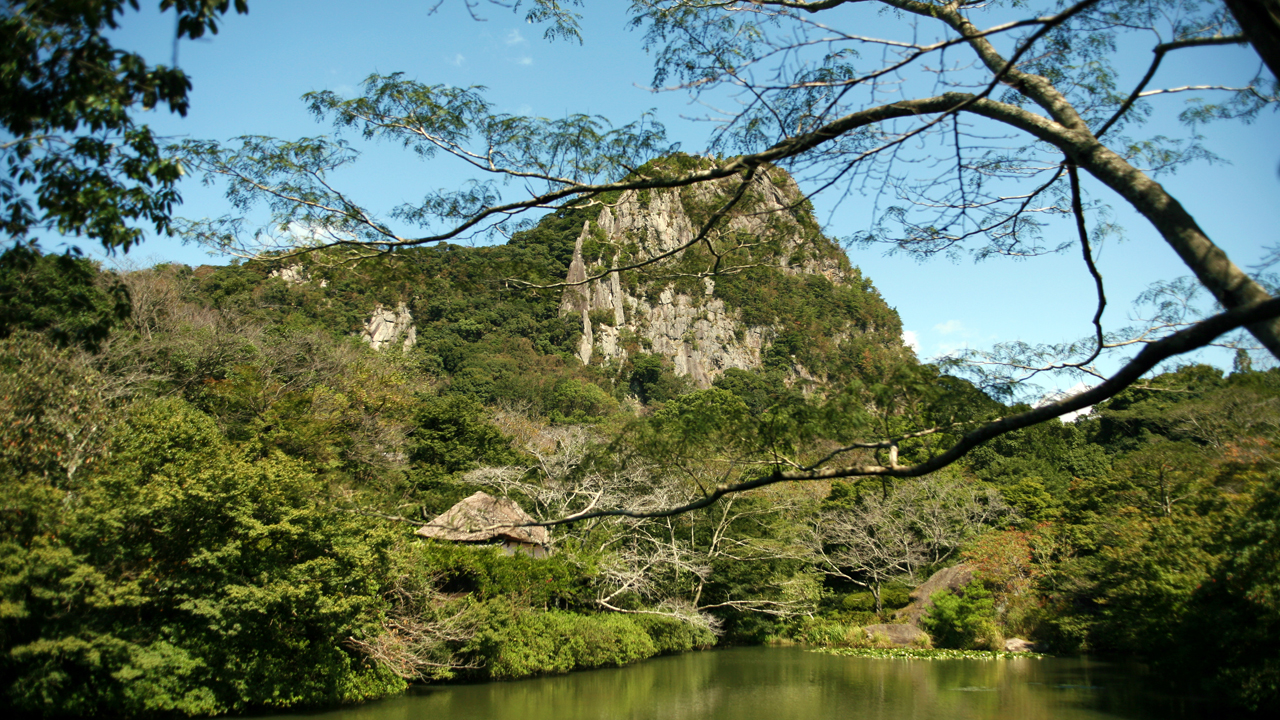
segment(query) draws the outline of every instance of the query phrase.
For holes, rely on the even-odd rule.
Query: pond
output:
[[[860,719],[877,720],[1010,720],[1135,718],[1201,718],[1193,701],[1154,694],[1139,667],[1072,658],[989,660],[916,660],[839,657],[793,648],[752,647],[689,653],[655,659],[631,666],[520,681],[418,687],[401,696],[361,706],[326,712],[286,716],[343,720],[613,720],[617,719],[710,720]]]

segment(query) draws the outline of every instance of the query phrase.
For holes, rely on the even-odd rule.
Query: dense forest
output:
[[[801,642],[821,646],[869,646],[884,640],[861,629],[897,620],[912,588],[936,570],[965,562],[975,576],[963,589],[938,593],[922,624],[935,647],[1001,650],[1007,637],[1029,638],[1043,652],[1130,656],[1154,663],[1162,675],[1245,708],[1274,710],[1280,700],[1280,475],[1280,370],[1252,371],[1243,356],[1231,374],[1201,364],[1177,368],[1137,384],[1073,423],[1054,421],[998,437],[939,474],[919,478],[779,484],[668,518],[596,517],[550,527],[552,554],[545,559],[417,537],[414,531],[477,490],[512,499],[541,522],[601,507],[641,512],[671,506],[780,462],[803,464],[837,451],[855,430],[881,427],[886,435],[992,418],[1012,410],[903,348],[896,313],[828,240],[810,236],[809,245],[840,267],[835,281],[816,272],[786,272],[782,246],[757,250],[756,262],[705,291],[767,337],[757,368],[727,368],[702,388],[639,337],[618,332],[626,353],[581,363],[582,321],[563,309],[564,290],[520,287],[510,277],[545,285],[567,277],[588,210],[568,208],[495,247],[412,249],[353,263],[335,253],[198,268],[170,265],[110,272],[83,258],[16,244],[0,260],[0,644],[0,680],[6,704],[35,715],[198,715],[357,701],[397,692],[413,682],[516,677],[611,665],[725,643]],[[416,340],[371,347],[370,318],[390,307],[411,317]],[[624,281],[640,297],[680,289],[689,257]],[[896,449],[907,461],[948,440],[932,433]],[[586,312],[597,335],[612,321],[606,313]]]
[[[1280,371],[1252,372],[1244,355],[1232,374],[1193,364],[1139,383],[1072,424],[1055,420],[999,437],[930,477],[776,484],[672,516],[633,516],[678,505],[777,464],[806,464],[832,454],[883,450],[844,447],[860,429],[908,439],[894,449],[907,462],[955,439],[913,429],[962,427],[1012,410],[902,347],[898,316],[802,209],[751,230],[761,241],[710,283],[697,274],[717,248],[690,251],[617,281],[615,306],[600,306],[604,285],[545,288],[583,268],[620,264],[647,250],[602,236],[611,223],[597,204],[558,211],[502,246],[403,250],[361,261],[333,252],[197,268],[171,264],[109,273],[85,259],[17,244],[0,258],[3,508],[0,682],[10,704],[37,715],[192,715],[366,700],[421,682],[558,673],[727,643],[801,642],[833,648],[887,643],[877,627],[905,621],[910,589],[937,570],[965,562],[971,582],[936,594],[920,622],[934,647],[1003,651],[1006,637],[1032,638],[1039,651],[1134,656],[1247,708],[1276,706],[1277,524],[1276,442]],[[614,509],[623,512],[551,525],[548,558],[419,537],[414,532],[477,490],[515,501],[540,522]],[[604,203],[645,227],[698,211],[698,194],[624,195]],[[697,346],[748,360],[699,377],[661,350],[664,332],[681,334],[679,359]],[[707,340],[711,315],[737,323],[720,341]],[[789,193],[781,173],[755,190]],[[672,308],[697,320],[658,326]],[[612,350],[594,353],[591,338],[609,337]]]
[[[1264,270],[1239,268],[1155,176],[1213,156],[1200,131],[1211,120],[1253,120],[1276,103],[1276,3],[1085,1],[1032,8],[1021,21],[1001,4],[884,1],[903,34],[845,13],[871,4],[834,2],[634,3],[627,19],[655,60],[652,85],[725,110],[700,157],[684,155],[653,112],[621,126],[587,113],[556,119],[510,115],[479,86],[424,83],[400,72],[370,75],[351,98],[330,89],[306,94],[307,110],[335,130],[461,163],[468,172],[389,212],[397,230],[326,179],[360,153],[340,136],[167,142],[140,120],[145,111],[188,112],[192,82],[178,64],[178,42],[213,35],[247,0],[161,0],[174,19],[171,67],[112,45],[135,0],[8,2],[0,14],[1,225],[7,241],[0,257],[0,695],[22,716],[202,716],[361,702],[420,683],[515,678],[607,666],[722,644],[798,643],[842,652],[885,647],[908,625],[915,648],[1002,652],[1015,637],[1043,652],[1139,659],[1178,690],[1260,714],[1280,710],[1280,368],[1256,372],[1243,352],[1232,370],[1165,363],[1241,327],[1280,357],[1280,307]],[[1007,403],[998,378],[980,387],[959,366],[921,363],[902,342],[898,314],[816,223],[806,196],[780,166],[800,171],[811,193],[877,187],[898,198],[849,241],[917,256],[1023,257],[1055,251],[1042,217],[1070,216],[1098,297],[1090,343],[1054,348],[1055,364],[1138,346],[1092,412],[1066,423]],[[1102,207],[1117,200],[1136,209],[1224,310],[1210,317],[1163,316],[1135,334],[1103,328],[1104,282],[1093,260],[1111,225]],[[226,266],[102,268],[73,249],[49,253],[35,238],[57,236],[125,253],[154,231],[255,258]],[[437,534],[441,519],[484,493],[495,507],[524,509],[534,550]],[[1202,60],[1155,78],[1167,52],[1247,44],[1269,70],[1233,79]],[[578,2],[494,2],[557,38],[582,41]],[[232,214],[186,222],[174,216],[186,174],[224,188]],[[1223,93],[1168,114],[1142,98],[1196,89]],[[485,233],[508,242],[483,248],[446,244]],[[963,580],[921,596],[920,582],[946,574]],[[1081,176],[1116,193],[1110,201],[1081,190]],[[984,356],[994,366],[1018,365],[1024,354]],[[1145,119],[1187,123],[1181,138]]]

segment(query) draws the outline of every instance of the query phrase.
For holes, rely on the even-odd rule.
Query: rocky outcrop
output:
[[[402,349],[407,350],[416,344],[416,330],[412,323],[413,319],[405,303],[400,302],[394,310],[386,309],[380,304],[376,307],[361,336],[375,351],[402,341]]]
[[[304,266],[300,264],[274,269],[268,275],[269,278],[279,278],[287,284],[294,285],[309,283],[311,279]],[[327,287],[328,283],[327,280],[321,279],[319,285],[322,288]]]
[[[672,360],[677,375],[689,377],[698,387],[705,388],[729,368],[752,370],[762,366],[763,354],[779,330],[771,325],[746,325],[740,313],[715,295],[715,276],[701,277],[701,292],[678,291],[676,283],[662,276],[662,269],[679,260],[678,250],[693,240],[698,230],[686,211],[686,204],[714,206],[724,201],[714,196],[720,186],[705,185],[681,190],[628,191],[581,227],[566,280],[570,285],[562,295],[561,315],[579,318],[583,332],[575,354],[585,364],[623,361],[628,356],[627,341]],[[850,273],[846,262],[812,254],[792,208],[801,198],[799,189],[785,172],[762,173],[750,187],[752,210],[730,215],[720,231],[723,235],[751,238],[748,244],[775,248],[749,256],[752,262],[773,264],[786,274],[820,274],[835,283],[844,283]],[[628,290],[617,272],[604,273],[606,269],[658,258],[658,264],[643,290]],[[817,380],[797,364],[791,375],[799,380]]]
[[[971,567],[962,563],[952,567],[940,570],[910,593],[911,603],[895,613],[895,617],[918,626],[921,618],[932,605],[930,598],[933,594],[942,590],[958,591],[973,579],[973,571]]]
[[[749,369],[761,366],[761,351],[772,334],[770,327],[743,327],[737,315],[721,300],[711,296],[715,282],[709,278],[704,279],[704,293],[699,298],[676,292],[670,287],[663,288],[653,302],[624,291],[618,273],[610,273],[608,277],[568,288],[562,301],[561,313],[580,316],[583,332],[577,354],[582,363],[625,359],[627,352],[620,341],[624,330],[630,332],[653,352],[671,358],[677,375],[688,376],[700,387],[709,387],[713,380],[729,368]],[[582,247],[592,228],[588,222],[578,239],[567,279],[571,283],[582,283],[587,277]],[[607,321],[593,327],[593,319],[601,316],[603,310]],[[670,226],[658,223],[665,232]]]

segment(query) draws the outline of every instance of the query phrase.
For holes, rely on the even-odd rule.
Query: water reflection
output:
[[[417,688],[404,696],[353,708],[303,716],[333,720],[429,720],[455,718],[469,720],[613,720],[619,718],[689,720],[781,720],[788,718],[857,720],[1013,720],[1127,718],[1200,718],[1191,703],[1147,694],[1133,668],[1081,659],[952,660],[920,661],[834,657],[793,648],[738,648],[661,658],[625,668],[594,671],[525,681]]]

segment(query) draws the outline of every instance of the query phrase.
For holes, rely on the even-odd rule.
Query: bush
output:
[[[618,407],[617,401],[598,386],[592,383],[571,378],[557,384],[552,396],[550,415],[553,421],[568,423],[583,423],[617,411]]]
[[[795,633],[795,639],[802,643],[819,647],[867,647],[869,643],[865,631],[859,626],[821,618],[805,618]]]
[[[882,604],[886,612],[904,607],[911,602],[910,595],[912,587],[897,585],[886,585],[881,590],[881,596]],[[845,610],[854,611],[873,611],[876,606],[874,594],[869,591],[865,591],[846,594],[840,602],[841,607]]]
[[[78,251],[49,255],[44,254],[34,245],[15,244],[0,255],[0,339],[20,329],[43,334],[60,347],[78,346],[95,352],[106,339],[111,328],[127,318],[130,312],[128,292],[118,280],[101,272],[93,262],[78,255]]]
[[[540,559],[521,554],[506,556],[495,546],[471,546],[441,542],[427,542],[415,549],[422,572],[437,578],[442,591],[452,593],[471,593],[480,601],[504,598],[526,606],[572,608],[581,606],[585,601],[586,585],[590,571],[575,565],[561,553]]]
[[[716,644],[716,637],[710,630],[674,619],[676,618],[640,614],[632,617],[649,634],[657,649],[657,654],[674,654],[697,649],[707,649]]]
[[[995,623],[994,604],[990,593],[978,583],[972,583],[963,588],[963,595],[958,595],[948,590],[939,591],[930,596],[932,605],[922,620],[922,628],[930,634],[936,647],[958,649],[1003,649],[1003,639]]]
[[[623,665],[657,655],[660,650],[641,623],[632,617],[618,614],[588,615],[559,611],[538,612],[516,607],[503,600],[494,600],[485,609],[484,629],[465,649],[483,658],[486,675],[495,679],[507,679],[568,672],[577,669]]]

